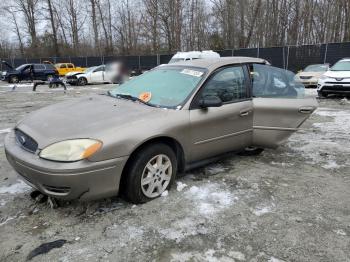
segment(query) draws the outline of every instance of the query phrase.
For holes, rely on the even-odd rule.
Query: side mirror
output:
[[[219,97],[215,96],[205,96],[205,97],[199,100],[199,105],[201,108],[218,107],[222,106],[223,104],[222,100]]]

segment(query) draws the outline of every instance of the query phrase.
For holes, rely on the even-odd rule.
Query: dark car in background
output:
[[[21,81],[31,80],[35,80],[50,81],[54,76],[58,75],[58,72],[54,65],[50,64],[42,64],[38,63],[30,64],[24,64],[16,68],[14,68],[10,65],[7,63],[5,63],[8,69],[6,72],[4,72],[1,79],[10,83],[17,83]]]

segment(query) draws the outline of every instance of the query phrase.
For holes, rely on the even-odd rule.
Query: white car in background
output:
[[[220,56],[220,54],[211,50],[206,50],[204,51],[196,51],[182,52],[178,52],[173,56],[169,62],[169,64],[182,61],[189,61],[197,59],[212,58],[219,58]]]
[[[300,82],[307,88],[316,88],[318,83],[319,78],[326,72],[329,70],[329,64],[314,64],[308,66],[303,70],[296,75],[296,79],[295,80]]]
[[[72,85],[76,85],[83,86],[88,84],[92,84],[115,83],[119,83],[123,81],[122,66],[120,63],[112,63],[110,64],[91,67],[87,69],[83,72],[71,72],[66,74],[66,82]]]
[[[336,94],[341,95],[350,96],[350,58],[342,59],[336,63],[325,73],[320,77],[318,83],[317,87],[317,91],[320,97],[326,97],[330,94]]]

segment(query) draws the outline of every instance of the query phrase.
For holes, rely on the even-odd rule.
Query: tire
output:
[[[128,166],[125,179],[125,188],[123,189],[127,200],[135,204],[145,203],[160,196],[164,191],[169,189],[174,180],[177,173],[177,161],[175,153],[168,145],[164,144],[158,143],[146,147],[137,152]],[[158,168],[158,163],[160,159],[162,163],[161,168]]]
[[[78,85],[80,86],[84,86],[88,84],[87,79],[84,77],[82,77],[78,79]]]
[[[19,78],[17,76],[13,75],[14,76],[10,76],[9,81],[9,83],[19,83]]]
[[[53,77],[54,76],[50,74],[46,76],[46,80],[50,82],[51,80],[52,82]]]
[[[265,150],[262,148],[252,147],[248,147],[243,150],[245,151],[240,152],[239,155],[244,156],[254,156],[259,155]]]

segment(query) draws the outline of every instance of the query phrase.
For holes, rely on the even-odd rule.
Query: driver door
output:
[[[191,106],[190,115],[190,121],[191,147],[190,162],[206,159],[226,152],[243,149],[250,145],[252,139],[253,109],[253,105],[250,93],[250,83],[246,66],[229,66],[218,70],[209,78],[194,99]],[[221,107],[200,108],[198,101],[208,96],[212,96],[219,97],[223,103]]]

